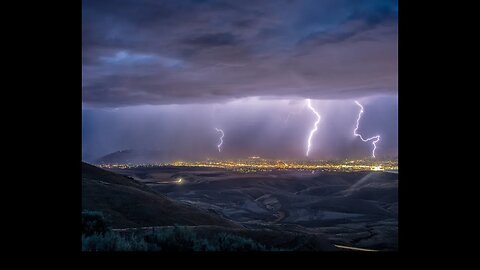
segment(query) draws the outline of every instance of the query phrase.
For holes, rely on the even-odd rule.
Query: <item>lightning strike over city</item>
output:
[[[353,132],[353,135],[359,137],[363,142],[367,142],[372,140],[373,148],[372,153],[372,157],[375,158],[376,143],[379,141],[380,141],[380,135],[378,135],[365,139],[361,136],[363,135],[357,133],[358,127],[359,129],[359,124],[361,117],[364,112],[364,108],[363,107],[359,102],[355,100],[355,103],[360,107],[360,111],[356,122],[356,126]]]
[[[221,147],[223,143],[224,131],[221,129],[215,128],[216,131],[221,133],[220,141],[218,145],[217,146],[219,152],[221,152]]]
[[[310,132],[307,142],[307,146],[306,155],[308,158],[311,147],[311,141],[314,134],[317,131],[319,122],[320,122],[321,117],[319,113],[312,107],[310,99],[306,99],[306,102],[309,109],[316,115],[317,119],[315,123],[314,122],[314,127]]]

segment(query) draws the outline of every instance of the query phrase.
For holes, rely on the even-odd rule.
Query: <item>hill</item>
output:
[[[82,163],[82,209],[89,210],[99,211],[103,212],[112,223],[112,228],[121,228],[151,226],[180,225],[212,225],[235,228],[241,228],[241,226],[231,221],[198,208],[172,200],[142,184],[126,176],[106,171],[86,163]]]
[[[94,164],[107,164],[130,163],[137,164],[144,163],[153,163],[162,160],[162,151],[151,150],[147,151],[148,150],[134,150],[130,149],[128,150],[117,151],[106,155],[95,160]]]
[[[87,251],[104,250],[108,251],[139,250],[153,251],[162,250],[182,251],[197,250],[227,251],[244,250],[265,250],[316,251],[338,250],[320,233],[313,233],[287,229],[276,226],[256,226],[256,228],[247,228],[212,212],[184,203],[169,198],[128,176],[104,170],[86,163],[82,163],[82,210],[101,212],[110,223],[113,230],[104,235],[82,235],[82,250]]]

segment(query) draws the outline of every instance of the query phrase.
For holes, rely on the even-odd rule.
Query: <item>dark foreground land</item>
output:
[[[336,245],[377,250],[396,250],[398,246],[398,221],[397,217],[398,201],[398,174],[385,172],[322,172],[310,173],[291,171],[245,174],[220,169],[180,167],[161,167],[112,170],[115,174],[84,164],[83,183],[83,208],[102,212],[112,220],[112,227],[123,234],[130,234],[134,231],[170,230],[173,225],[184,225],[202,241],[227,235],[258,243],[265,250],[339,250]],[[135,229],[131,228],[156,227],[145,229]],[[111,179],[122,180],[116,182]]]

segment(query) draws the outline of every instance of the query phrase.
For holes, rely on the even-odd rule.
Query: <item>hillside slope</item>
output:
[[[213,225],[234,228],[241,228],[241,226],[233,222],[195,207],[174,201],[154,191],[148,187],[126,176],[113,173],[82,162],[82,209],[98,211],[103,212],[112,223],[112,228],[121,228],[151,226],[182,225]]]

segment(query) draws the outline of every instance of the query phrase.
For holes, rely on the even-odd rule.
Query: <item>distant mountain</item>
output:
[[[213,225],[234,228],[243,228],[240,225],[221,217],[195,207],[172,200],[154,191],[145,185],[126,176],[110,172],[82,162],[82,209],[97,211],[102,211],[112,222],[112,227],[119,228],[150,226],[181,225]]]
[[[162,152],[157,150],[135,150],[129,149],[127,150],[117,151],[106,155],[98,159],[93,163],[98,164],[112,164],[131,163],[135,164],[144,163],[150,163],[159,162],[162,156]]]

